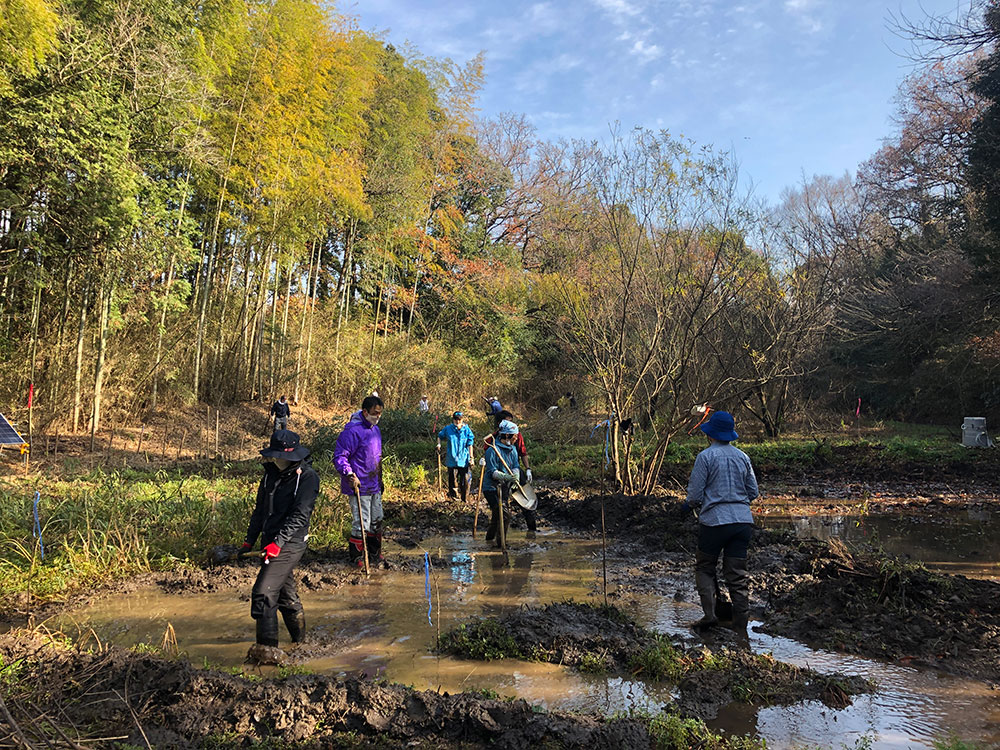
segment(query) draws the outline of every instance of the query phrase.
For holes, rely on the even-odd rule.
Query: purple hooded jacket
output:
[[[371,425],[363,419],[359,422],[351,420],[338,437],[334,452],[334,465],[342,477],[341,490],[344,495],[354,495],[354,490],[347,478],[349,474],[354,473],[360,481],[362,495],[370,495],[381,491],[379,471],[382,449],[381,433],[378,427]]]

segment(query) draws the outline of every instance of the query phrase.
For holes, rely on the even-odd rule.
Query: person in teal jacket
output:
[[[467,494],[469,468],[473,461],[473,448],[475,437],[473,431],[464,421],[462,412],[456,411],[453,415],[451,424],[446,426],[438,432],[437,452],[442,452],[442,441],[444,441],[445,451],[444,459],[445,465],[448,469],[448,496],[454,499],[460,495],[462,502],[466,502]],[[456,478],[458,483],[458,495],[456,491]]]
[[[489,444],[485,452],[484,463],[483,494],[486,498],[491,512],[490,523],[486,538],[488,542],[495,541],[498,547],[504,546],[501,541],[506,538],[507,527],[510,523],[510,507],[509,500],[512,485],[517,481],[519,467],[516,440],[519,431],[517,425],[508,420],[503,420],[499,425],[497,438]],[[503,538],[499,533],[500,503],[504,503],[504,521]]]

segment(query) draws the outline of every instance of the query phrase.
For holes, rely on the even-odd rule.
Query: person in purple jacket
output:
[[[367,543],[369,559],[376,561],[381,560],[382,524],[383,515],[382,500],[383,486],[381,472],[382,443],[380,430],[377,425],[383,410],[383,403],[378,396],[372,395],[364,399],[361,406],[361,420],[351,419],[338,437],[334,452],[334,464],[341,477],[341,491],[347,497],[353,518],[352,531],[348,549],[350,561],[359,566],[363,565],[363,544]],[[367,535],[363,541],[361,536],[362,532]]]

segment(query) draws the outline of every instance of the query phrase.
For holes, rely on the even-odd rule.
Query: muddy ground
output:
[[[349,748],[375,747],[456,748],[654,748],[646,723],[637,719],[615,719],[541,710],[521,700],[496,700],[472,693],[450,695],[364,680],[341,680],[313,674],[261,680],[194,667],[185,660],[113,649],[93,653],[64,648],[24,636],[0,638],[0,656],[5,664],[19,663],[18,672],[31,678],[8,683],[3,691],[22,747],[120,746],[168,748],[219,747],[270,747]]]
[[[904,663],[915,663],[995,683],[1000,682],[1000,583],[929,572],[921,566],[893,559],[875,550],[850,553],[839,543],[796,539],[790,532],[757,529],[749,556],[753,610],[768,632],[795,638],[806,644]],[[667,497],[628,497],[617,495],[604,497],[605,522],[616,564],[608,571],[620,599],[641,591],[684,597],[689,596],[692,560],[697,544],[697,521],[683,517],[676,499]],[[601,497],[595,496],[566,500],[564,496],[549,496],[539,501],[547,519],[561,526],[600,532]]]
[[[735,701],[764,705],[786,705],[806,700],[817,700],[837,709],[851,704],[851,696],[874,690],[875,686],[862,678],[837,674],[822,674],[751,653],[730,630],[717,629],[708,643],[696,646],[668,639],[639,625],[617,608],[563,601],[540,608],[524,607],[503,617],[473,621],[442,636],[441,650],[466,658],[527,658],[559,664],[590,672],[627,674],[641,680],[664,681],[678,684],[680,696],[672,708],[686,718],[713,719],[721,708]]]

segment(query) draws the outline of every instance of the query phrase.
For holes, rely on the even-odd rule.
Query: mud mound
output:
[[[302,747],[361,747],[369,742],[385,747],[416,746],[446,748],[497,747],[650,748],[655,746],[645,723],[637,719],[609,719],[559,712],[546,713],[522,700],[494,700],[472,693],[450,695],[358,680],[339,680],[319,675],[297,675],[281,679],[250,680],[245,677],[197,669],[184,660],[113,650],[90,654],[8,636],[0,644],[5,664],[21,660],[16,677],[0,685],[4,700],[30,742],[60,741],[59,732],[78,743],[113,737],[141,747],[247,746],[254,742],[269,746],[300,742]],[[61,727],[54,726],[51,717],[60,717]]]
[[[755,655],[745,651],[726,651],[721,658],[708,653],[707,658],[711,666],[694,672],[680,683],[677,707],[682,714],[708,720],[716,717],[720,709],[735,700],[758,705],[787,705],[808,700],[817,700],[832,708],[841,709],[851,705],[853,695],[874,692],[875,685],[861,677],[836,674],[823,674],[777,661],[769,655]]]
[[[797,561],[808,569],[782,590],[772,591],[765,630],[816,645],[869,656],[924,665],[995,682],[1000,681],[1000,583],[932,573],[922,567],[873,553],[851,553],[840,543],[810,545],[812,554]]]
[[[767,655],[755,655],[742,648],[723,645],[713,650],[704,646],[689,649],[661,635],[641,627],[619,609],[565,601],[542,608],[524,608],[499,618],[479,620],[461,626],[442,636],[441,650],[467,658],[486,659],[519,658],[557,663],[592,672],[624,672],[644,680],[678,683],[681,696],[676,705],[681,716],[703,719],[714,718],[720,708],[734,701],[764,705],[788,704],[806,700],[819,700],[832,707],[843,708],[851,703],[851,695],[874,691],[874,685],[864,679],[835,673],[827,675],[779,662]]]
[[[599,532],[601,524],[601,507],[603,498],[606,533],[627,541],[639,542],[650,549],[668,552],[694,553],[697,546],[697,522],[692,515],[685,516],[681,511],[679,498],[664,496],[593,495],[568,499],[563,495],[548,491],[539,491],[539,506],[549,522],[573,529]],[[791,543],[795,538],[791,532],[762,529],[755,529],[753,545],[758,546]]]

